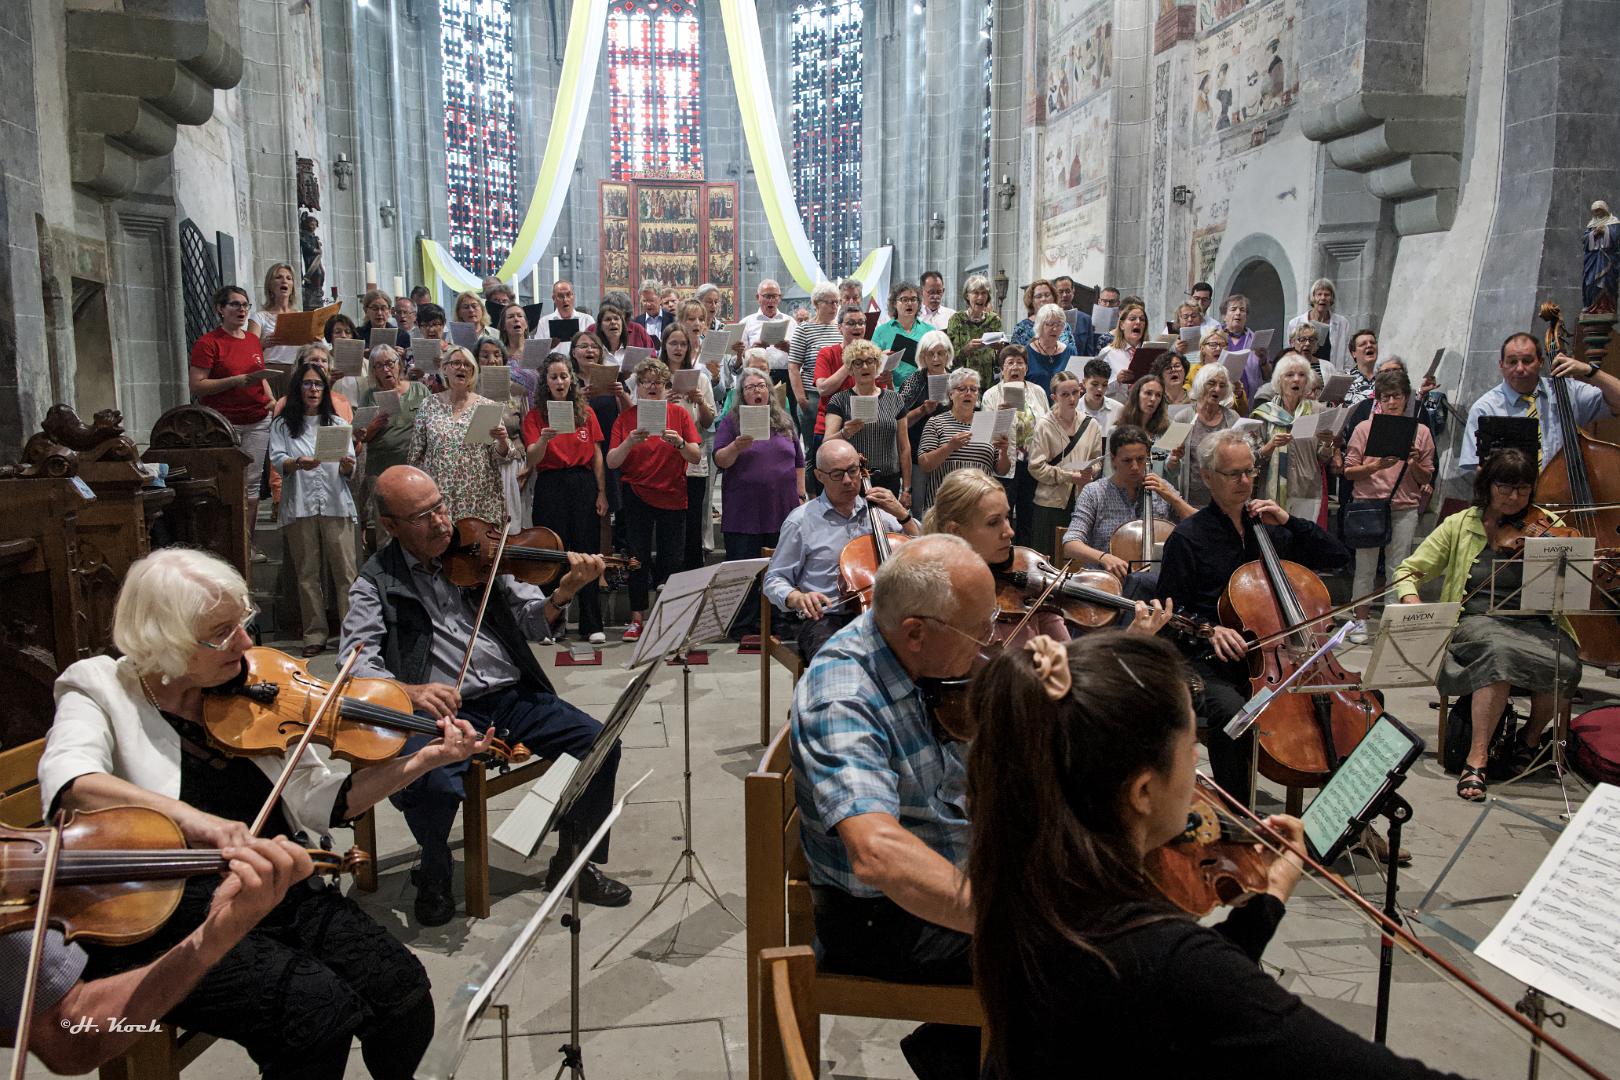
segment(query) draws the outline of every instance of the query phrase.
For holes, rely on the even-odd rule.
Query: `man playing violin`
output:
[[[780,527],[778,543],[764,577],[763,592],[778,610],[792,612],[799,620],[796,632],[798,651],[806,665],[830,637],[855,616],[855,603],[829,611],[838,596],[838,568],[843,547],[852,539],[872,531],[866,503],[876,507],[885,531],[920,535],[920,525],[890,490],[874,487],[866,498],[861,495],[862,466],[859,453],[849,441],[840,439],[823,442],[817,453],[815,471],[823,487],[820,495],[790,512]]]
[[[1258,471],[1252,446],[1245,436],[1229,429],[1209,435],[1198,447],[1198,465],[1213,501],[1182,521],[1166,541],[1157,588],[1158,597],[1167,601],[1173,598],[1181,612],[1215,623],[1209,642],[1214,656],[1189,656],[1191,666],[1204,684],[1195,706],[1201,726],[1207,726],[1209,761],[1217,783],[1240,800],[1252,804],[1253,727],[1239,740],[1228,739],[1223,729],[1249,698],[1248,643],[1238,630],[1220,625],[1218,604],[1235,569],[1260,557],[1254,540],[1255,518],[1265,527],[1280,557],[1319,570],[1341,567],[1350,555],[1342,544],[1311,521],[1289,514],[1273,500],[1251,500]]]
[[[558,697],[528,643],[545,637],[580,589],[603,574],[602,557],[568,552],[569,569],[549,594],[504,574],[497,576],[487,612],[478,629],[465,679],[457,685],[482,592],[452,585],[442,561],[454,531],[444,499],[432,477],[410,466],[395,466],[380,475],[376,490],[379,513],[394,538],[366,563],[350,588],[350,614],[344,622],[340,655],[360,644],[356,675],[399,679],[418,713],[436,720],[462,716],[488,735],[498,728],[508,740],[549,758],[565,752],[582,760],[601,731],[600,723]],[[455,915],[448,836],[464,794],[465,760],[430,772],[393,798],[423,852],[416,874],[415,915],[424,926],[442,925]],[[616,744],[563,824],[560,849],[550,862],[545,888],[552,888],[585,838],[590,836],[610,812],[620,749]],[[604,875],[594,864],[607,860],[609,842],[605,838],[579,878],[581,900],[601,906],[625,906],[631,897],[628,887]]]
[[[206,919],[179,943],[145,966],[96,979],[80,980],[89,958],[84,949],[54,929],[47,930],[26,1046],[54,1073],[75,1075],[89,1072],[128,1050],[145,1032],[189,995],[200,979],[282,900],[290,886],[310,876],[313,867],[307,852],[285,838],[255,839],[222,851],[231,867],[214,892]],[[14,1045],[32,935],[16,930],[0,936],[0,1044]],[[102,1019],[111,1016],[127,1022],[118,1028],[108,1027]],[[96,1019],[99,1027],[74,1027],[84,1018]]]
[[[241,689],[254,609],[240,573],[215,555],[177,547],[159,549],[130,566],[114,612],[113,639],[122,657],[96,656],[71,664],[55,684],[57,710],[38,769],[40,797],[47,811],[144,806],[170,817],[191,845],[240,849],[253,837],[249,824],[265,813],[262,835],[321,838],[424,774],[489,747],[464,720],[441,721],[441,735],[413,753],[352,773],[330,767],[317,755],[232,756],[219,748],[228,736],[206,728],[210,699]],[[266,1077],[341,1078],[355,1037],[373,1076],[411,1076],[432,1035],[434,1008],[427,974],[413,953],[340,890],[301,882],[200,980],[164,1020],[240,1043]],[[157,958],[208,920],[221,878],[193,877],[186,882],[175,913],[149,938],[130,946],[88,945],[90,977],[126,970]],[[285,788],[273,803],[269,796],[290,765]]]
[[[795,689],[791,721],[791,752],[804,848],[810,869],[821,969],[894,981],[965,984],[972,980],[969,962],[972,904],[963,874],[969,843],[964,744],[947,739],[931,721],[919,682],[964,676],[991,636],[996,609],[995,582],[985,561],[959,536],[930,535],[899,546],[876,574],[871,608],[832,636],[817,654]],[[902,1041],[902,1049],[918,1077],[977,1076],[977,1030],[926,1025]]]
[[[1153,513],[1157,519],[1183,521],[1196,511],[1166,480],[1149,470],[1152,437],[1139,426],[1120,426],[1108,435],[1113,475],[1093,480],[1079,492],[1068,529],[1064,533],[1063,556],[1080,564],[1102,568],[1124,584],[1131,572],[1129,562],[1107,551],[1113,535],[1123,524],[1140,519],[1143,489],[1151,493]]]

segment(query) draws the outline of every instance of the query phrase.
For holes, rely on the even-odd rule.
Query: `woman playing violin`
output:
[[[1398,574],[1416,574],[1396,586],[1402,602],[1420,603],[1417,582],[1442,573],[1441,602],[1463,601],[1462,613],[1435,684],[1441,694],[1455,698],[1471,694],[1472,740],[1456,794],[1469,801],[1483,801],[1487,792],[1485,769],[1490,738],[1514,685],[1532,687],[1530,719],[1520,733],[1516,754],[1520,767],[1529,765],[1542,745],[1541,733],[1553,715],[1557,698],[1566,698],[1578,686],[1582,670],[1573,629],[1562,616],[1557,624],[1545,616],[1503,616],[1489,613],[1494,606],[1514,594],[1522,582],[1522,562],[1498,562],[1505,557],[1498,551],[1532,509],[1537,478],[1536,462],[1519,449],[1507,448],[1493,452],[1475,473],[1473,506],[1444,520],[1399,568]]]
[[[1302,872],[1293,855],[1275,859],[1251,899],[1214,927],[1197,924],[1154,887],[1144,868],[1144,856],[1184,832],[1193,798],[1197,748],[1187,669],[1171,645],[1138,636],[1102,632],[1063,645],[1042,637],[995,657],[975,681],[972,698],[978,729],[968,755],[968,794],[974,817],[969,872],[974,919],[973,970],[991,1036],[985,1078],[1074,1076],[1076,1054],[1089,1046],[1117,1047],[1130,1054],[1131,1074],[1145,1076],[1433,1077],[1442,1075],[1344,1030],[1280,987],[1258,964]],[[1297,845],[1304,833],[1298,819],[1278,815],[1266,822]]]
[[[150,806],[172,818],[194,847],[241,847],[285,762],[280,758],[228,757],[214,749],[202,724],[204,695],[241,677],[244,653],[253,643],[246,627],[256,613],[241,575],[215,555],[167,547],[132,565],[114,613],[113,639],[123,657],[94,657],[72,664],[56,682],[57,714],[39,765],[40,795],[47,809],[90,810],[120,805]],[[407,948],[339,891],[300,884],[202,979],[165,1020],[241,1043],[266,1077],[342,1077],[352,1038],[359,1036],[368,1070],[376,1077],[410,1077],[431,1036],[434,1012],[426,972]],[[442,736],[412,755],[346,776],[306,753],[264,826],[264,834],[316,839],[437,766],[464,759],[489,747],[464,720],[440,722]],[[203,923],[220,878],[200,877],[188,881],[177,911],[154,937],[125,949],[91,947],[90,976],[145,964]]]

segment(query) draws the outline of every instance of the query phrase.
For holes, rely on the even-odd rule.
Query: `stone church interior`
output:
[[[1568,0],[4,0],[0,180],[0,734],[0,1039],[11,1074],[134,1080],[569,1077],[1008,1080],[1079,1076],[1620,1077],[1620,356],[1608,359],[1620,292],[1615,5]]]

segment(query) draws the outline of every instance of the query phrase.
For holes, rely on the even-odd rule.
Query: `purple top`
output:
[[[806,464],[800,440],[773,430],[770,439],[748,446],[724,472],[724,498],[722,502],[722,529],[724,533],[771,534],[778,532],[786,516],[799,505],[795,471]],[[714,448],[717,452],[739,436],[740,410],[734,410],[721,420],[715,432]]]

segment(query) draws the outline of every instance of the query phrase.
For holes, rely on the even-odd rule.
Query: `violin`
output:
[[[441,558],[448,580],[457,587],[470,588],[486,585],[504,536],[506,542],[494,573],[510,575],[520,581],[539,586],[552,584],[564,575],[571,564],[558,533],[541,525],[506,536],[504,526],[469,517],[458,520],[448,549]],[[640,564],[634,557],[602,556],[605,566],[630,570],[640,569]]]
[[[203,694],[203,723],[214,745],[226,753],[251,756],[285,754],[304,732],[330,685],[312,675],[304,662],[268,647],[252,647],[245,652],[243,677]],[[310,740],[327,746],[334,756],[364,767],[396,758],[411,735],[440,736],[438,723],[414,714],[409,696],[400,682],[383,678],[354,678],[349,683]],[[521,744],[513,747],[496,738],[486,753],[504,765],[519,764],[531,758],[530,751]]]
[[[1069,623],[1083,629],[1097,629],[1112,626],[1121,611],[1135,614],[1136,602],[1122,597],[1118,580],[1104,571],[1090,570],[1067,574],[1051,591],[1046,603],[1055,607]],[[1042,593],[1062,574],[1034,549],[1014,546],[1010,564],[998,573],[998,605],[1008,611],[1016,602],[1020,612],[1029,599]],[[1214,628],[1200,619],[1174,612],[1165,626],[1166,630],[1193,640],[1209,640]]]
[[[1318,644],[1311,628],[1334,609],[1326,587],[1317,575],[1302,565],[1280,559],[1263,522],[1255,518],[1253,535],[1261,557],[1235,570],[1218,604],[1223,624],[1261,638],[1249,651],[1251,693],[1277,689],[1315,652]],[[1383,710],[1378,698],[1362,690],[1338,690],[1315,693],[1277,692],[1260,713],[1256,722],[1260,773],[1277,783],[1296,788],[1321,786],[1366,733]],[[1315,669],[1326,685],[1359,685],[1361,674],[1343,669],[1330,651],[1316,662]]]
[[[882,528],[881,512],[870,500],[870,470],[865,467],[863,457],[861,469],[861,492],[865,501],[870,533],[850,539],[840,552],[838,574],[840,604],[852,603],[856,611],[865,611],[870,605],[872,587],[877,571],[890,556],[894,545],[908,541],[911,537],[904,533],[891,533]]]
[[[1551,514],[1533,504],[1517,522],[1502,521],[1498,527],[1498,536],[1494,550],[1506,557],[1520,557],[1523,553],[1526,540],[1531,538],[1552,537],[1570,538],[1583,535],[1580,530],[1555,523],[1556,519]]]
[[[1277,855],[1246,836],[1241,837],[1237,826],[1221,812],[1215,800],[1201,789],[1196,789],[1186,828],[1181,835],[1146,855],[1143,865],[1148,877],[1168,899],[1190,915],[1201,918],[1220,906],[1239,906],[1267,890],[1269,870]]]
[[[77,938],[114,946],[132,945],[155,933],[175,913],[187,878],[227,873],[229,862],[218,850],[188,849],[181,828],[160,811],[148,807],[126,806],[92,811],[66,812],[61,830],[62,838],[47,919],[69,940]],[[27,928],[35,921],[50,828],[16,828],[0,826],[0,933]],[[356,872],[370,861],[368,854],[353,848],[345,854],[308,849],[316,873],[333,876]]]

